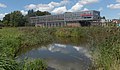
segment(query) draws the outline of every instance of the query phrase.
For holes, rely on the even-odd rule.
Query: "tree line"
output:
[[[29,22],[29,18],[31,17],[38,16],[51,15],[51,13],[47,12],[48,11],[42,12],[38,10],[39,11],[30,10],[29,9],[28,14],[24,15],[19,11],[14,11],[10,13],[5,15],[5,17],[3,17],[3,20],[0,20],[0,25],[8,26],[12,27],[16,27],[27,26],[31,26]]]

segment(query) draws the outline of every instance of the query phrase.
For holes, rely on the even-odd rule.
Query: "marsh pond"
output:
[[[88,70],[89,67],[91,63],[91,59],[90,59],[91,57],[89,51],[89,47],[88,42],[83,39],[81,40],[75,39],[77,40],[71,39],[66,39],[62,38],[64,39],[58,39],[58,41],[55,41],[51,43],[42,45],[38,45],[34,47],[24,48],[21,49],[17,55],[18,55],[17,60],[22,60],[26,58],[36,59],[41,58],[39,59],[44,59],[46,63],[48,66],[48,70]]]

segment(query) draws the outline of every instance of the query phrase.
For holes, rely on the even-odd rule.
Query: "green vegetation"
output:
[[[45,63],[44,64],[42,60],[38,59],[32,59],[32,62],[31,59],[26,60],[24,61],[24,65],[22,64],[24,66],[20,67],[25,70],[46,70],[47,65]]]
[[[103,33],[100,32],[101,35],[102,33],[101,37],[99,36],[95,38],[96,37],[93,37],[94,43],[92,44],[94,44],[93,48],[94,48],[92,55],[93,55],[93,61],[94,59],[93,64],[93,69],[91,70],[95,69],[93,70],[119,70],[120,68],[120,28],[116,28],[112,27],[114,28],[108,28],[104,29]],[[102,40],[99,40],[98,37],[102,38]],[[94,30],[95,31],[97,32],[98,31]]]
[[[28,68],[31,68],[31,70],[33,70],[33,69],[32,68],[32,66],[39,66],[37,67],[39,68],[35,69],[34,70],[39,70],[37,69],[41,70],[46,70],[45,68],[47,67],[42,61],[38,59],[39,60],[34,60],[30,62],[30,61],[27,60],[24,64],[20,65],[22,63],[20,62],[15,61],[15,57],[17,52],[19,48],[25,46],[23,47],[30,45],[28,46],[33,45],[37,44],[35,42],[32,44],[28,44],[33,42],[31,42],[32,40],[35,41],[35,35],[33,39],[32,36],[33,35],[27,35],[25,39],[24,38],[23,36],[25,36],[24,31],[23,32],[17,28],[4,28],[0,30],[0,49],[1,47],[0,53],[1,57],[0,58],[0,69],[5,70],[29,70]],[[42,40],[38,40],[43,42],[45,41]],[[30,64],[30,66],[28,62],[32,63]],[[22,69],[21,68],[20,66],[23,66]],[[29,39],[30,38],[32,39]],[[25,40],[26,39],[28,40]]]
[[[42,61],[44,60],[38,59],[34,59],[30,60],[32,59],[27,59],[23,61],[18,62],[18,61],[15,60],[2,55],[1,54],[0,61],[0,70],[46,70],[47,69],[47,65]]]
[[[15,61],[15,57],[18,52],[20,48],[29,47],[40,44],[51,43],[57,41],[55,40],[59,38],[62,39],[66,39],[71,38],[72,40],[70,41],[75,42],[80,38],[85,39],[90,43],[91,53],[93,57],[92,56],[93,64],[91,67],[91,70],[119,70],[120,68],[120,28],[109,27],[107,28],[95,27],[73,28],[38,28],[30,27],[32,28],[26,27],[28,28],[25,27],[21,28],[6,28],[0,29],[0,49],[1,47],[0,56],[1,54],[0,61],[0,69],[7,70],[12,70],[10,69],[19,70],[46,70],[46,66],[43,61],[38,59],[38,60],[29,61],[29,59],[24,61],[25,62],[19,62]],[[75,39],[72,39],[73,38]]]
[[[25,21],[24,17],[20,11],[15,11],[13,12],[12,12],[6,15],[5,16],[3,19],[3,24],[6,26],[16,27],[19,26],[24,26],[26,22],[26,19]]]
[[[87,37],[86,34],[87,36],[87,32],[84,32],[86,30],[87,31],[88,28],[59,28],[61,29],[57,29],[56,34],[55,32],[56,36],[61,37],[79,37],[80,38]]]
[[[29,10],[27,16],[31,17],[36,16],[42,16],[47,15],[51,15],[51,13],[47,12],[48,11],[42,12],[38,10],[39,11]]]
[[[120,68],[120,28],[112,27],[108,28],[110,27],[107,28],[95,27],[92,27],[88,28],[66,28],[59,30],[61,31],[57,30],[58,32],[57,31],[57,36],[66,37],[71,37],[75,36],[73,37],[84,38],[84,37],[89,41],[91,48],[91,52],[93,53],[91,53],[93,57],[92,56],[93,64],[91,68],[91,70],[119,70]]]
[[[29,10],[28,13],[29,14],[23,15],[22,12],[18,11],[14,11],[5,15],[6,16],[2,19],[4,20],[0,20],[0,25],[3,25],[9,27],[19,27],[28,26],[32,26],[35,24],[29,24],[29,20],[31,20],[28,18],[36,16],[50,15],[52,14],[48,12],[47,11],[43,12],[42,12],[38,10],[38,11]]]

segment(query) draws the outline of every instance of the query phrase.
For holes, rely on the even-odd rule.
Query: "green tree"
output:
[[[13,11],[15,12],[11,12],[10,14],[5,15],[4,19],[3,17],[3,22],[5,26],[11,26],[14,27],[12,26],[16,27],[20,26],[24,26],[26,22],[24,18],[24,17],[20,11]]]
[[[34,26],[34,24],[30,24],[29,22],[31,20],[29,19],[30,17],[41,16],[47,15],[51,15],[52,14],[46,11],[44,12],[37,10],[39,11],[29,10],[27,15],[24,16],[26,24],[25,22],[25,26]]]
[[[106,19],[104,15],[102,18],[105,19]]]
[[[28,11],[28,16],[31,17],[36,16],[36,15],[33,9]]]
[[[51,15],[51,13],[47,12],[48,11],[42,12],[38,10],[39,11],[34,12],[36,13],[36,16],[42,16],[47,15]]]
[[[5,26],[9,26],[10,18],[10,14],[9,14],[5,15],[5,17],[3,19],[3,23]]]
[[[14,11],[11,15],[13,19],[11,21],[13,22],[13,26],[24,26],[25,25],[23,17],[24,17],[20,11]]]

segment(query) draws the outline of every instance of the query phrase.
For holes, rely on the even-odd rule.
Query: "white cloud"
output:
[[[50,11],[55,7],[50,4],[46,5],[48,4],[39,4],[36,6],[36,10],[45,11]]]
[[[80,11],[85,5],[98,2],[100,0],[80,0],[69,10],[67,10],[73,12]],[[86,8],[83,9],[84,11],[85,9]],[[86,10],[87,10],[88,9],[86,9]]]
[[[116,0],[116,2],[120,2],[120,0]]]
[[[64,1],[59,2],[61,3],[55,2],[48,3],[51,5],[56,7],[57,6],[61,6],[65,5],[69,3],[69,0],[62,0]]]
[[[65,6],[57,8],[56,8],[51,12],[55,14],[60,14],[66,12],[67,12],[67,10]]]
[[[89,9],[85,8],[81,11],[89,11]]]
[[[55,7],[64,6],[65,5],[70,1],[68,0],[62,0],[60,3],[56,2],[51,2],[48,4],[39,4],[35,5],[35,4],[26,5],[25,7],[27,10],[34,9],[36,12],[36,10],[43,11],[50,11],[48,12],[52,11]]]
[[[34,9],[36,12],[36,10],[43,11],[50,11],[55,7],[53,5],[49,4],[40,4],[34,5],[36,4],[29,4],[31,5],[27,5],[25,6],[26,10],[29,10]]]
[[[120,4],[111,4],[106,6],[109,8],[112,9],[120,9]]]
[[[47,4],[36,4],[38,5],[34,4],[27,5],[24,7],[28,10],[33,9],[36,11],[37,10],[42,11],[46,11],[51,12],[55,14],[60,14],[64,12],[76,12],[82,10],[83,6],[84,7],[85,5],[95,3],[99,1],[100,0],[78,0],[77,4],[76,2],[75,4],[76,5],[74,5],[69,9],[67,11],[66,5],[67,7],[67,4],[71,1],[69,0],[62,0],[59,2],[53,2],[53,1]],[[85,8],[83,10],[87,10],[87,8]]]
[[[120,0],[116,0],[116,2],[118,3],[114,4],[107,5],[108,8],[113,9],[120,9]]]
[[[80,0],[79,3],[83,5],[90,4],[91,3],[95,3],[99,1],[100,0]]]
[[[23,10],[21,10],[21,13],[24,15],[28,14],[28,12]]]
[[[6,8],[7,6],[7,5],[0,3],[0,7],[2,8]]]
[[[27,5],[24,7],[28,10],[37,8],[36,7],[36,5],[34,4],[29,4],[31,5]]]
[[[4,19],[2,18],[5,17],[6,14],[9,14],[7,13],[3,13],[5,14],[0,14],[0,20]]]
[[[83,5],[82,4],[76,3],[69,11],[73,12],[80,11],[83,7]]]

